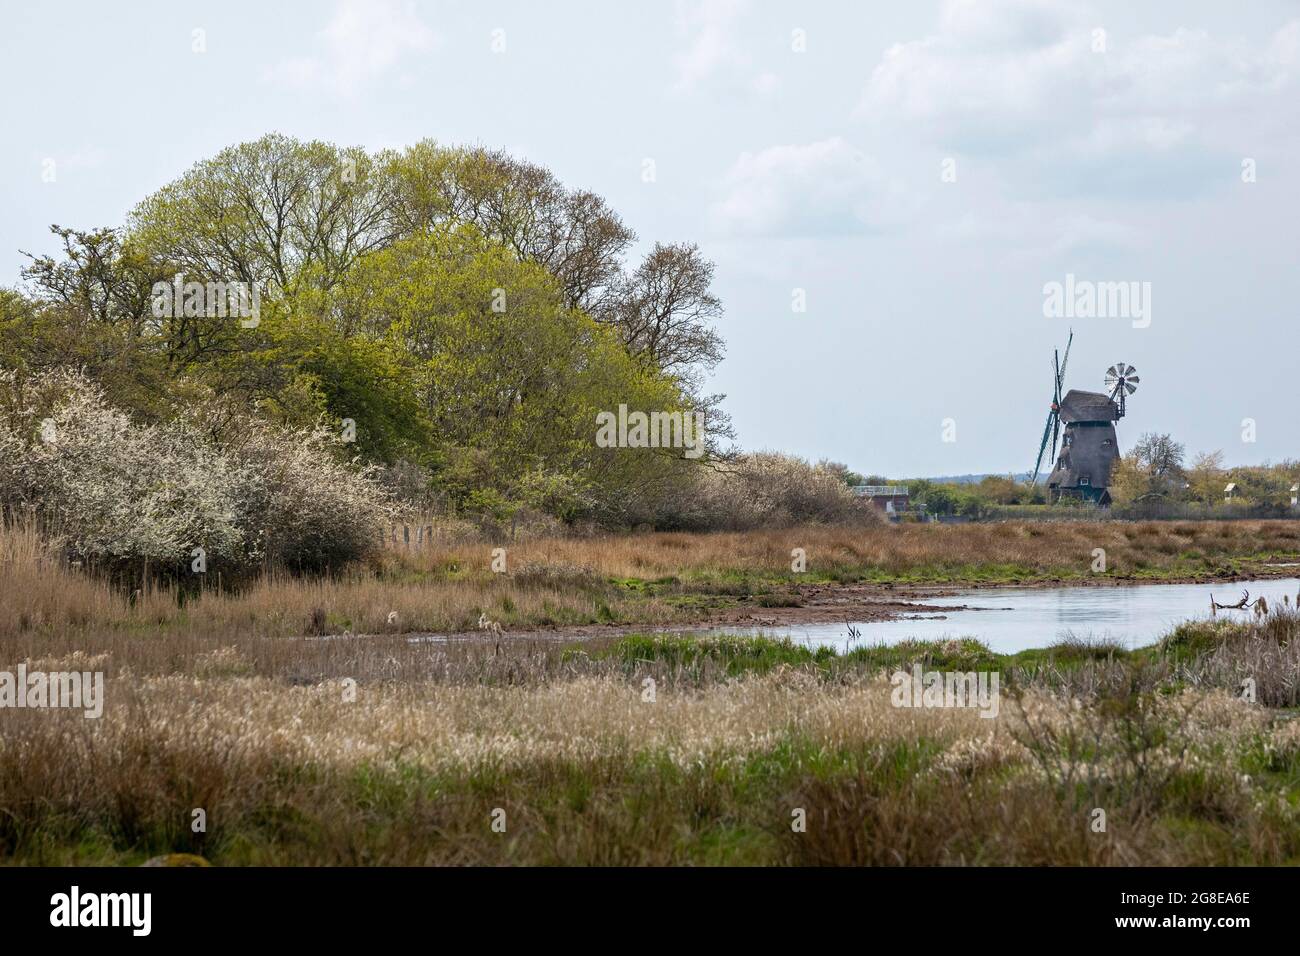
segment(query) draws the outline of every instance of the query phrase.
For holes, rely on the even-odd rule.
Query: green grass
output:
[[[730,635],[700,636],[674,634],[633,634],[614,641],[610,646],[591,651],[588,645],[573,645],[568,654],[588,654],[595,659],[618,659],[630,668],[635,664],[656,663],[673,669],[698,670],[707,665],[730,676],[766,672],[778,666],[808,667],[827,674],[840,670],[898,670],[920,664],[928,669],[969,671],[1026,669],[1048,664],[1064,669],[1080,666],[1093,661],[1130,658],[1134,653],[1114,644],[1061,641],[1044,648],[1027,650],[1012,654],[999,654],[975,638],[928,641],[910,640],[891,645],[865,645],[843,652],[833,647],[797,644],[787,638]]]
[[[855,648],[842,656],[842,664],[889,670],[905,669],[914,664],[920,664],[928,669],[953,670],[988,670],[1000,668],[1008,660],[1007,656],[994,653],[984,643],[972,638],[963,638],[947,641],[905,641],[892,645],[873,645]]]
[[[614,657],[630,667],[644,662],[660,663],[674,669],[697,670],[706,664],[721,669],[731,677],[746,673],[764,673],[778,666],[826,665],[838,655],[831,647],[808,648],[785,639],[761,637],[724,636],[707,638],[678,635],[631,635],[618,641],[609,649],[597,652],[594,657]]]

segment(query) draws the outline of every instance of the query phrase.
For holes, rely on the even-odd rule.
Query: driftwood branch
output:
[[[1212,593],[1211,600],[1212,605],[1215,610],[1240,609],[1246,609],[1249,605],[1249,591],[1243,591],[1243,595],[1239,602],[1232,604],[1220,604],[1214,601]]]
[[[1235,604],[1221,604],[1216,602],[1211,592],[1211,608],[1212,614],[1220,610],[1244,610],[1253,608],[1258,616],[1264,616],[1268,614],[1268,602],[1264,596],[1259,597],[1256,601],[1250,603],[1248,591],[1243,591],[1243,597]]]

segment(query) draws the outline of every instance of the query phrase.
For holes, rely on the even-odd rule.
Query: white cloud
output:
[[[677,0],[675,22],[677,34],[684,47],[674,58],[675,77],[674,90],[679,93],[688,93],[705,82],[720,77],[729,82],[737,89],[745,89],[763,96],[776,92],[780,86],[780,77],[769,70],[755,70],[747,45],[741,39],[743,21],[749,10],[750,0]]]
[[[1063,13],[1048,5],[1017,0],[1004,0],[976,6],[962,1],[946,5],[938,34],[891,46],[873,72],[859,105],[860,116],[883,123],[904,124],[921,135],[950,142],[989,139],[1013,142],[1025,134],[1047,136],[1073,118],[1051,107],[1074,102],[1078,84],[1091,82],[1087,72],[1090,38],[1084,30],[1072,31]]]
[[[1300,59],[1300,20],[1283,25],[1266,43],[1256,45],[1181,27],[1166,35],[1126,37],[1107,34],[1103,53],[1094,49],[1094,23],[1079,7],[1036,0],[952,0],[945,7],[937,34],[890,47],[874,70],[859,102],[858,117],[889,138],[905,137],[959,152],[1007,157],[1024,165],[1007,165],[1008,181],[1028,189],[1066,194],[1186,194],[1233,176],[1233,158],[1263,146],[1254,138],[1264,116],[1281,111],[1296,116],[1295,80]]]
[[[315,53],[288,58],[270,68],[265,79],[301,89],[317,88],[329,90],[345,97],[353,97],[397,67],[407,55],[432,49],[436,36],[420,18],[410,0],[339,0],[329,22],[314,38]]]
[[[723,177],[723,196],[709,208],[713,227],[724,234],[799,236],[838,234],[885,229],[897,224],[905,214],[906,197],[897,185],[887,181],[873,161],[866,155],[837,136],[810,144],[773,146],[756,153],[744,152]]]
[[[748,3],[744,0],[677,0],[676,24],[679,35],[689,38],[689,46],[675,60],[677,75],[676,85],[679,90],[689,90],[720,69],[744,66],[749,61],[736,42],[738,20]]]

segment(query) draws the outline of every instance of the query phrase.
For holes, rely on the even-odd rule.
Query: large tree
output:
[[[1167,434],[1144,433],[1135,444],[1129,454],[1117,461],[1111,476],[1111,494],[1114,501],[1124,503],[1150,496],[1179,496],[1183,492],[1185,447]]]
[[[721,302],[711,290],[714,268],[694,244],[665,245],[657,243],[637,269],[626,278],[619,287],[612,310],[612,316],[622,338],[632,354],[665,371],[684,377],[710,370],[721,361],[724,345],[713,324],[722,314]]]
[[[445,227],[400,242],[363,258],[337,293],[338,308],[367,336],[384,338],[407,357],[407,376],[431,424],[431,429],[453,457],[477,450],[474,481],[490,483],[506,494],[537,473],[572,477],[606,490],[619,484],[627,467],[643,476],[669,468],[637,450],[596,447],[596,414],[625,404],[634,409],[682,410],[690,403],[673,378],[630,357],[611,329],[566,304],[557,280],[537,264],[521,260],[471,226]],[[682,458],[679,452],[661,457]]]
[[[128,225],[133,239],[146,253],[195,279],[255,283],[270,292],[293,291],[299,279],[308,276],[327,287],[337,283],[359,256],[392,240],[395,235],[384,182],[373,159],[361,148],[341,148],[324,142],[302,142],[273,133],[253,142],[231,147],[194,166],[180,178],[147,198],[133,210]]]
[[[548,169],[490,149],[446,147],[427,139],[408,148],[377,153],[274,135],[223,150],[145,200],[132,213],[129,225],[132,244],[155,262],[196,279],[254,282],[271,294],[294,291],[304,283],[332,290],[362,255],[443,226],[471,225],[522,261],[538,264],[556,279],[563,304],[616,327],[628,350],[647,362],[695,384],[723,358],[723,342],[713,326],[723,309],[712,289],[713,266],[694,244],[657,244],[634,270],[625,269],[625,257],[636,236],[599,195],[565,186]]]
[[[1208,504],[1213,504],[1222,498],[1225,484],[1224,475],[1224,455],[1221,450],[1197,454],[1187,475],[1192,497],[1196,500]]]
[[[425,140],[403,151],[382,155],[392,220],[399,234],[409,236],[444,223],[473,225],[487,237],[501,243],[521,259],[539,264],[557,279],[565,305],[598,314],[621,277],[623,256],[635,236],[603,199],[589,191],[566,188],[547,168],[511,157],[503,152],[472,148],[447,148]]]

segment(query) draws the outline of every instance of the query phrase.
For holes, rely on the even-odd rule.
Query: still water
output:
[[[1219,603],[1235,603],[1247,589],[1252,601],[1263,595],[1271,606],[1289,595],[1294,602],[1300,592],[1300,578],[1208,584],[1146,584],[1129,586],[975,590],[923,601],[927,605],[949,608],[965,605],[969,608],[922,613],[893,621],[855,623],[861,636],[850,644],[847,623],[785,626],[756,629],[728,629],[717,633],[783,636],[812,646],[829,644],[840,650],[872,643],[892,644],[908,639],[930,640],[965,637],[978,638],[996,652],[1011,653],[1026,649],[1043,647],[1065,638],[1114,640],[1130,648],[1152,643],[1184,620],[1208,617],[1211,592]],[[1243,618],[1251,612],[1221,610],[1219,614]]]

